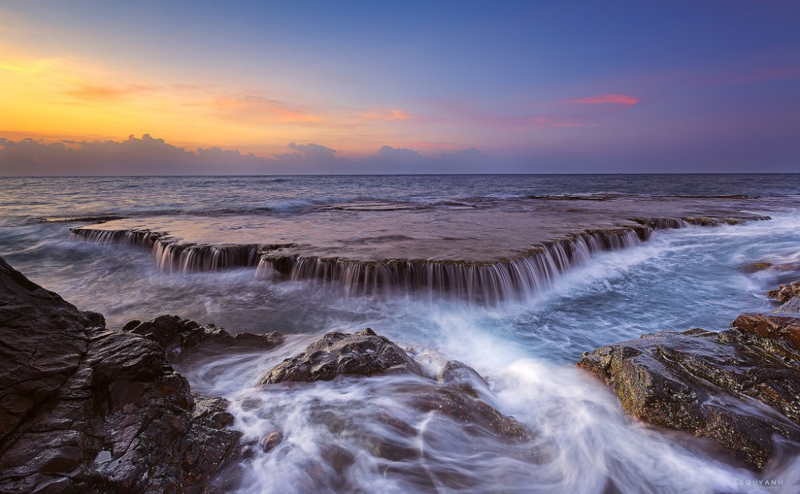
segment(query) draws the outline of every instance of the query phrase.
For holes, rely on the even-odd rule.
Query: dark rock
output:
[[[685,431],[716,440],[754,468],[762,470],[777,449],[772,436],[782,436],[800,447],[800,363],[797,342],[800,319],[765,315],[745,314],[736,319],[731,329],[717,333],[698,329],[681,332],[663,332],[608,346],[586,353],[578,364],[602,379],[614,390],[626,412],[651,424]]]
[[[234,421],[234,416],[227,411],[228,405],[227,400],[217,397],[209,397],[198,395],[194,395],[195,403],[195,409],[193,415],[195,420],[215,429],[221,429],[233,425]]]
[[[184,468],[188,475],[187,482],[191,482],[195,486],[194,491],[208,491],[206,486],[216,473],[239,457],[241,433],[227,428],[234,423],[234,416],[227,411],[228,403],[224,398],[195,396],[195,408],[193,412],[189,435],[193,440],[188,443],[183,455]]]
[[[326,334],[308,346],[304,352],[277,365],[260,380],[259,384],[306,381],[331,380],[338,376],[368,376],[390,372],[394,375],[408,375],[411,379],[386,384],[385,392],[395,398],[406,402],[421,413],[438,412],[476,432],[488,433],[507,440],[523,440],[531,437],[528,429],[513,418],[504,415],[489,404],[486,381],[474,370],[459,361],[448,361],[435,380],[424,375],[418,363],[401,348],[386,338],[378,335],[369,328],[356,333],[348,334],[335,332]],[[375,441],[385,448],[395,449],[377,437]]]
[[[223,329],[212,325],[203,326],[196,322],[173,315],[162,315],[150,321],[131,321],[124,325],[122,330],[144,336],[155,341],[164,348],[169,358],[174,360],[183,358],[189,353],[195,353],[213,354],[233,349],[244,350],[265,350],[275,347],[283,342],[283,337],[280,333],[272,332],[263,334],[241,333],[232,335]]]
[[[476,432],[487,432],[495,436],[514,441],[523,441],[531,438],[531,433],[526,427],[512,417],[506,416],[485,401],[477,397],[469,388],[466,392],[462,387],[446,386],[436,386],[425,383],[420,383],[409,386],[414,393],[410,393],[412,406],[424,413],[435,411],[468,426],[467,431],[471,429]]]
[[[702,216],[698,217],[685,217],[681,219],[687,223],[700,226],[717,226],[725,224],[730,225],[736,225],[744,223],[751,220],[758,220],[769,219],[769,217],[763,216],[756,216],[752,218],[738,217],[726,217],[722,218],[718,217],[713,217]]]
[[[33,283],[0,258],[0,343],[0,389],[2,393],[0,400],[0,441],[4,441],[21,426],[22,421],[34,410],[57,395],[60,388],[76,372],[84,357],[89,341],[88,333],[93,317],[79,311],[56,294],[46,290]]]
[[[170,367],[159,344],[136,334],[107,330],[100,314],[79,311],[52,292],[40,288],[0,259],[0,433],[0,492],[76,492],[99,493],[128,492],[206,492],[209,480],[238,452],[239,432],[225,430],[225,400],[193,399],[187,381]]]
[[[439,373],[438,378],[439,381],[455,388],[457,388],[473,396],[478,396],[488,389],[488,384],[482,376],[475,370],[459,361],[451,360],[445,364]]]
[[[370,328],[351,334],[334,332],[328,333],[307,347],[304,353],[285,360],[276,366],[260,380],[259,384],[277,383],[288,381],[304,381],[331,380],[340,375],[371,375],[391,371],[401,371],[421,374],[422,372],[418,364],[399,347],[386,338],[375,334]]]

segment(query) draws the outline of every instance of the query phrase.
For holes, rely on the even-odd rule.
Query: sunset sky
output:
[[[0,174],[169,173],[311,173],[718,171],[800,171],[800,1],[641,2],[478,2],[277,2],[8,0],[0,2]]]

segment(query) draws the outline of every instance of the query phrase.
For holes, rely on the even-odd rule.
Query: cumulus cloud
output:
[[[422,156],[419,152],[412,149],[404,148],[395,148],[385,145],[380,148],[376,154],[376,158],[383,160],[390,161],[413,162],[420,160]]]
[[[14,140],[0,137],[0,175],[12,176],[29,175],[147,175],[198,174],[341,173],[422,173],[470,171],[488,161],[478,150],[471,149],[425,155],[413,149],[384,146],[374,153],[360,157],[340,157],[335,149],[316,143],[288,143],[287,152],[265,157],[217,147],[201,148],[192,150],[174,145],[145,133],[140,137],[130,136],[127,140],[83,141],[67,140],[52,142],[30,139]]]
[[[321,145],[313,143],[303,144],[298,144],[293,142],[288,145],[288,147],[295,152],[289,155],[284,155],[292,158],[303,159],[317,159],[330,160],[335,158],[336,151],[334,149]]]

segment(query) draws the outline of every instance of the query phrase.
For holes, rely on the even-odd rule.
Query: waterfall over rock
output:
[[[293,244],[231,244],[211,245],[182,242],[168,234],[143,229],[123,230],[107,230],[82,227],[71,229],[76,236],[100,243],[122,242],[151,249],[159,269],[166,272],[198,272],[253,267],[259,279],[274,278],[293,280],[311,280],[341,288],[347,296],[380,295],[395,293],[437,295],[478,303],[491,304],[525,298],[550,285],[560,275],[571,267],[584,263],[595,253],[631,247],[649,239],[654,230],[680,228],[690,225],[710,226],[738,222],[737,218],[688,217],[684,218],[634,218],[624,226],[586,230],[535,245],[515,256],[487,260],[411,259],[393,258],[381,260],[366,260],[292,253]]]

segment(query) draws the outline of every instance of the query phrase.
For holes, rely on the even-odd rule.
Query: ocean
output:
[[[232,332],[276,330],[289,335],[287,344],[265,353],[237,355],[181,369],[196,391],[220,394],[231,400],[237,427],[255,441],[271,430],[282,430],[285,439],[274,453],[257,453],[239,466],[240,492],[298,492],[317,491],[408,492],[423,491],[512,492],[754,492],[752,473],[695,439],[645,426],[625,416],[613,394],[573,366],[584,351],[661,330],[725,329],[740,312],[772,310],[764,292],[784,280],[775,272],[746,273],[741,267],[753,261],[800,262],[800,175],[426,175],[414,176],[85,177],[0,179],[0,256],[37,283],[58,293],[81,309],[102,312],[111,327],[168,313],[222,326]],[[431,414],[419,416],[401,390],[407,377],[389,376],[264,389],[254,386],[261,374],[326,331],[355,331],[367,326],[392,339],[433,369],[452,358],[476,368],[490,383],[492,405],[536,431],[532,442],[513,446],[461,429],[459,424]],[[158,232],[163,246],[153,245],[72,233],[81,230]],[[787,458],[768,473],[789,488],[800,479],[800,462]],[[618,229],[619,237],[586,237],[580,251],[571,232]],[[538,243],[568,236],[572,244],[565,251],[541,249]],[[693,221],[646,223],[640,217],[691,217]],[[733,220],[703,227],[706,211]],[[399,435],[393,423],[408,424],[417,434]],[[253,246],[241,260],[230,249],[244,244]]]

